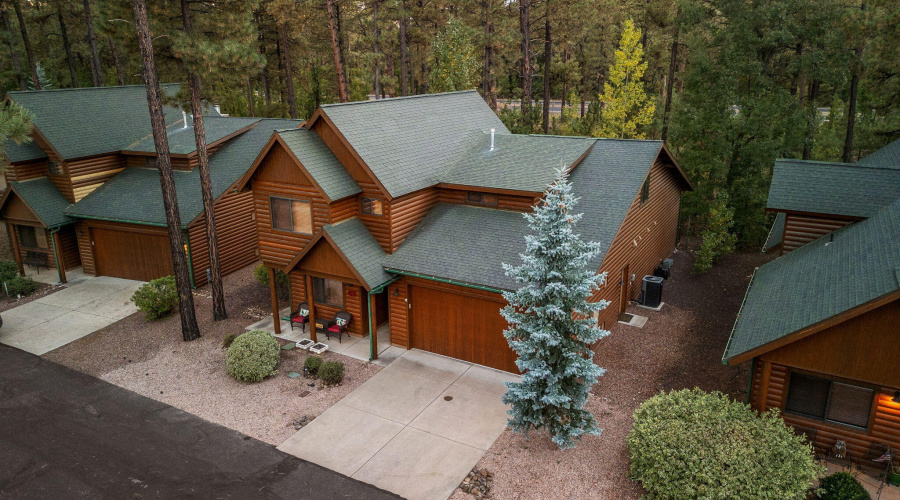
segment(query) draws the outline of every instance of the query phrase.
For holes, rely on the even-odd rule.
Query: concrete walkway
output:
[[[272,446],[168,405],[13,348],[0,345],[0,498],[101,499],[354,499],[377,500],[399,499],[394,495],[278,451]]]
[[[142,282],[109,277],[82,276],[67,283],[64,289],[14,308],[2,313],[3,325],[0,329],[0,342],[34,354],[40,355],[58,348],[96,331],[138,311],[130,299]]]
[[[504,382],[519,380],[515,375],[417,350],[409,350],[279,446],[281,450],[413,500],[445,499],[451,494],[506,427],[507,408],[499,399],[507,391]]]

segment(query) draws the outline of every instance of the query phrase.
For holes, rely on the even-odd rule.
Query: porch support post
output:
[[[61,252],[61,244],[59,234],[60,227],[53,230],[51,230],[51,239],[58,273],[60,281],[64,285],[67,281],[65,270],[66,265],[65,263],[64,256]]]
[[[274,329],[276,334],[281,334],[281,327],[280,323],[278,297],[275,275],[275,269],[270,267],[268,268],[269,276],[270,288]]]
[[[24,276],[25,272],[21,254],[18,242],[18,235],[13,224],[8,222],[6,223],[9,238],[11,245],[14,258],[17,264],[20,275]]]
[[[374,316],[375,315],[373,295],[372,291],[368,291],[368,319],[370,335],[370,360],[377,360],[378,355],[377,342],[377,327]]]
[[[317,342],[316,318],[313,288],[311,276],[307,274],[305,275],[306,293],[306,298],[309,305],[310,338],[313,342]]]

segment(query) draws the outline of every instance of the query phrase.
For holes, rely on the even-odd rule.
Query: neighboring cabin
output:
[[[3,152],[10,164],[5,173],[9,187],[0,201],[0,217],[6,222],[15,259],[20,266],[35,264],[57,269],[62,282],[66,281],[65,271],[81,266],[85,274],[111,276],[146,281],[173,273],[145,88],[141,85],[20,92],[10,92],[7,97],[34,113],[33,142],[24,145],[8,144]],[[251,194],[235,193],[232,186],[247,170],[274,130],[300,126],[300,121],[223,117],[210,108],[204,120],[209,151],[222,272],[226,274],[258,260]],[[192,117],[169,105],[164,110],[188,258],[195,287],[205,284],[209,259],[203,217]],[[164,93],[171,95],[177,91],[177,85],[163,85]]]
[[[872,442],[880,442],[900,450],[900,287],[900,155],[892,156],[889,151],[900,150],[900,140],[855,164],[778,160],[768,203],[787,216],[783,256],[757,269],[748,287],[745,300],[722,360],[733,365],[752,359],[749,403],[756,409],[780,408],[786,421],[804,431],[815,430],[815,447],[828,451],[838,439],[844,440],[855,458],[863,457]],[[806,231],[805,240],[797,236],[790,221],[801,212],[817,221],[816,231]]]
[[[498,311],[505,303],[500,293],[517,285],[503,274],[502,263],[519,264],[527,227],[521,213],[529,212],[555,178],[555,168],[568,169],[580,200],[577,211],[586,213],[579,226],[583,239],[602,242],[604,251],[590,265],[609,276],[592,300],[609,300],[611,305],[597,317],[598,323],[610,328],[631,300],[637,298],[641,277],[652,272],[676,247],[680,196],[692,187],[661,141],[512,135],[476,92],[470,91],[321,106],[302,129],[278,131],[239,184],[240,191],[253,193],[261,261],[272,269],[282,269],[290,275],[292,311],[302,302],[308,302],[313,317],[331,319],[338,309],[354,314],[349,331],[364,335],[389,322],[390,343],[406,348],[417,348],[505,370],[516,371],[515,356],[501,334],[507,325]]]

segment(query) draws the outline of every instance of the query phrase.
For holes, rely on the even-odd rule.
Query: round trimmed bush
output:
[[[37,285],[33,279],[29,277],[16,276],[6,282],[7,289],[10,297],[27,296],[32,294],[37,289]]]
[[[321,357],[313,355],[306,358],[304,365],[308,373],[312,375],[316,375],[319,369],[323,365],[323,360]]]
[[[871,500],[871,496],[857,479],[847,472],[837,472],[822,479],[820,483],[816,498],[820,500]]]
[[[318,370],[318,376],[326,385],[336,385],[342,382],[344,374],[344,365],[340,362],[331,361],[323,363],[321,367]]]
[[[659,394],[645,401],[634,413],[632,430],[627,437],[632,477],[646,489],[648,499],[675,499],[692,498],[715,499],[752,498],[805,499],[814,480],[823,475],[824,469],[815,462],[811,448],[803,438],[794,434],[774,410],[760,415],[747,405],[733,400],[719,392],[707,393],[696,388]]]
[[[178,307],[178,295],[176,282],[174,276],[165,276],[151,281],[143,285],[135,291],[131,299],[140,310],[146,313],[146,320],[154,320],[166,316]]]
[[[223,340],[223,348],[227,349],[227,347],[228,349],[237,337],[237,335],[233,333],[230,333],[224,337]]]
[[[229,347],[226,356],[227,373],[237,380],[249,382],[258,382],[269,376],[277,373],[276,367],[278,363],[281,349],[279,343],[270,333],[259,330],[254,330],[238,336]]]
[[[7,282],[15,278],[19,275],[18,272],[18,264],[13,261],[0,261],[0,282]]]

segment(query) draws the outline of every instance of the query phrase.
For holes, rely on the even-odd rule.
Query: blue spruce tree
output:
[[[503,293],[509,304],[501,312],[511,326],[503,333],[509,344],[518,355],[517,366],[524,372],[521,382],[507,383],[508,391],[503,397],[503,402],[511,406],[509,424],[514,430],[527,434],[530,430],[546,430],[561,449],[570,448],[585,434],[599,435],[601,431],[591,413],[584,408],[592,386],[605,371],[593,363],[591,345],[610,333],[596,326],[593,314],[609,305],[607,301],[587,302],[590,295],[605,279],[605,275],[598,275],[588,265],[601,251],[599,243],[583,242],[574,229],[583,215],[572,213],[578,199],[574,197],[566,172],[560,170],[556,179],[534,211],[524,215],[533,233],[526,236],[526,251],[521,256],[523,263],[518,268],[504,263],[505,273],[521,285],[517,291]]]

